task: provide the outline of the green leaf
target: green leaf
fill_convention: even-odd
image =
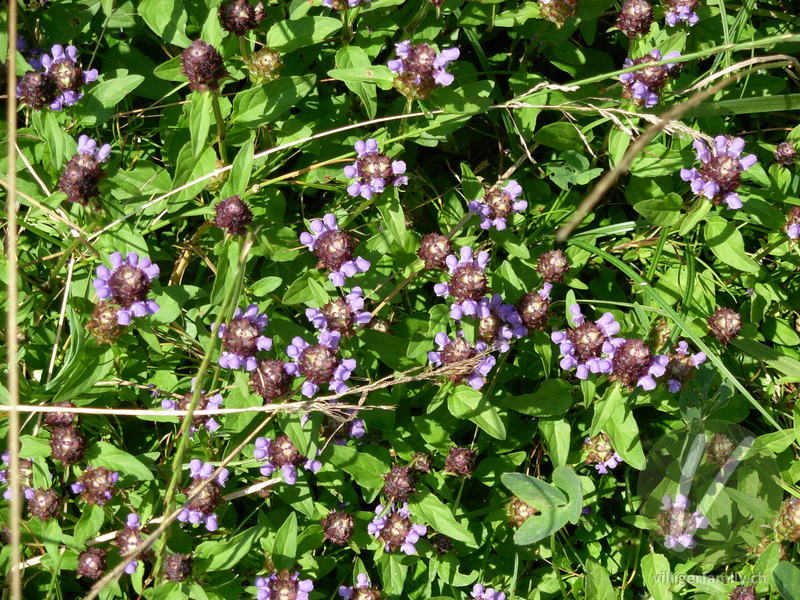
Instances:
[[[554,465],[564,465],[567,461],[569,452],[571,428],[569,423],[563,419],[541,419],[539,422],[539,428],[545,440],[548,452]]]
[[[133,74],[119,77],[104,81],[91,88],[85,97],[96,99],[102,107],[108,109],[112,108],[141,84],[145,78],[140,75]]]
[[[172,0],[142,0],[138,8],[138,13],[152,30],[166,43],[184,47],[189,46],[192,42],[184,33],[188,17],[182,1]]]
[[[573,404],[572,394],[575,386],[564,380],[558,379],[550,379],[543,382],[537,391],[529,394],[501,398],[500,402],[504,407],[517,412],[537,417],[543,417],[560,416],[566,413]]]
[[[272,559],[276,569],[292,568],[296,562],[298,529],[297,522],[297,516],[295,512],[291,512],[288,519],[282,524],[276,535],[272,550]]]
[[[559,466],[554,469],[552,478],[554,484],[566,493],[569,501],[567,517],[571,523],[576,524],[582,515],[583,503],[583,493],[581,483],[573,468],[564,466]]]
[[[520,473],[504,473],[501,477],[501,482],[516,496],[524,502],[542,511],[566,505],[569,501],[559,489],[537,478]]]
[[[670,226],[677,222],[680,218],[680,212],[682,205],[682,199],[677,193],[670,193],[660,198],[654,198],[640,201],[634,204],[634,209],[652,224],[659,226]]]
[[[267,296],[271,292],[277,289],[282,283],[282,279],[279,277],[273,276],[269,276],[259,280],[252,284],[250,290],[253,295],[262,298]]]
[[[585,595],[586,600],[617,600],[607,571],[599,564],[593,561],[588,561],[586,572]]]
[[[672,596],[670,582],[664,577],[671,574],[671,568],[668,560],[664,555],[653,552],[645,556],[641,561],[642,575],[646,586],[652,595],[654,600],[671,600]]]
[[[773,572],[773,579],[778,590],[782,597],[786,600],[800,600],[800,569],[787,561],[781,561],[775,568]]]
[[[48,441],[44,439],[38,438],[28,434],[20,436],[20,457],[25,458],[46,457],[51,455],[51,449]]]
[[[250,87],[237,94],[234,100],[233,109],[233,121],[249,127],[255,127],[275,121],[278,117],[287,112],[312,90],[316,81],[315,75],[309,74],[301,76],[284,77],[257,87]]]
[[[266,533],[266,527],[259,525],[250,528],[228,539],[217,541],[209,541],[199,544],[195,552],[198,559],[205,559],[203,566],[203,571],[218,571],[231,569],[245,557],[255,542],[259,541]]]
[[[82,547],[87,540],[96,536],[100,531],[105,519],[105,514],[101,506],[94,505],[89,505],[84,507],[80,518],[75,526],[74,532],[75,546]]]
[[[227,197],[233,195],[243,195],[249,184],[252,172],[254,149],[254,135],[250,135],[252,136],[244,143],[233,162],[232,168],[221,192],[222,197]]]
[[[789,356],[784,355],[779,351],[764,345],[754,340],[742,338],[736,338],[730,344],[740,350],[747,355],[764,362],[784,375],[793,378],[800,378],[800,361]]]
[[[705,239],[714,255],[721,261],[738,270],[756,273],[760,266],[745,253],[743,236],[734,225],[720,217],[709,217],[705,229]]]
[[[569,511],[567,507],[560,507],[543,511],[542,514],[529,517],[515,533],[514,538],[515,543],[522,546],[530,545],[540,541],[548,537],[563,527],[568,521],[568,516]]]
[[[705,198],[697,198],[693,203],[691,209],[685,216],[679,228],[679,233],[681,236],[685,236],[689,233],[703,220],[710,210],[712,206],[711,201]]]
[[[51,160],[56,168],[60,169],[76,150],[76,144],[74,139],[64,131],[64,129],[58,122],[53,111],[48,110],[44,111],[33,111],[31,114],[32,122],[38,134],[46,142],[44,146],[49,155]]]
[[[459,89],[453,89],[449,87],[436,88],[432,94],[432,100],[447,113],[469,114],[476,113],[486,110],[492,103],[491,97],[494,87],[494,82],[484,80],[465,84]]]
[[[376,490],[382,488],[384,482],[382,475],[388,472],[389,468],[383,461],[369,453],[349,446],[332,445],[328,447],[332,454],[327,461],[334,466],[339,468],[352,475],[358,485],[367,489]]]
[[[490,404],[481,392],[465,385],[460,385],[455,388],[448,398],[448,408],[451,414],[457,418],[468,419],[474,423],[484,431],[496,439],[502,440],[506,438],[506,429],[504,421],[496,408]]]
[[[307,16],[292,20],[282,20],[274,24],[268,31],[266,45],[275,50],[287,53],[302,47],[323,42],[334,33],[341,29],[342,25],[340,20],[329,17],[311,17]]]
[[[411,499],[409,504],[412,514],[423,522],[431,526],[434,530],[451,538],[465,543],[471,546],[477,546],[475,539],[468,527],[468,523],[456,519],[448,507],[432,494],[425,494],[421,500]]]
[[[329,71],[328,75],[344,82],[346,86],[360,98],[364,106],[368,118],[374,118],[377,110],[377,96],[376,85],[381,85],[379,76],[374,76],[365,81],[361,77],[371,74],[366,72],[372,67],[369,57],[363,49],[357,46],[349,45],[338,50],[335,59],[336,69]],[[348,73],[354,69],[363,73]],[[391,80],[388,84],[391,88]]]
[[[119,472],[120,478],[132,478],[141,481],[145,481],[154,479],[153,475],[149,468],[137,458],[113,445],[103,441],[99,441],[90,446],[86,453],[87,462],[93,466],[99,467],[101,466]]]
[[[195,158],[199,156],[205,146],[211,123],[211,118],[213,110],[212,103],[212,97],[210,92],[196,92],[193,93],[190,107],[189,124],[189,129],[191,137],[192,149],[192,153]]]
[[[334,69],[328,71],[328,75],[333,78],[348,83],[370,83],[376,85],[382,89],[391,89],[394,78],[393,74],[386,66],[375,65],[367,64],[369,65]],[[356,47],[348,47],[352,50]]]

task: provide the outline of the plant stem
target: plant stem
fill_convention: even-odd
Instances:
[[[220,159],[228,166],[228,160],[224,142],[226,134],[226,130],[224,120],[223,120],[219,103],[219,98],[217,92],[212,92],[212,101],[218,132],[218,150]]]
[[[250,59],[250,54],[248,46],[246,41],[244,37],[240,35],[239,39],[240,51],[242,60],[247,64]]]

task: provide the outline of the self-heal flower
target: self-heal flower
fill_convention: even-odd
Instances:
[[[584,438],[583,451],[586,453],[585,464],[592,464],[599,474],[607,474],[609,469],[615,468],[623,459],[615,452],[610,439],[606,433],[601,432],[597,436]]]
[[[266,359],[258,361],[256,369],[251,372],[250,377],[250,385],[254,392],[263,398],[266,402],[270,403],[288,393],[291,389],[292,382],[293,378],[286,369],[287,363],[281,360]]]
[[[346,166],[343,170],[346,177],[354,180],[347,188],[347,192],[354,197],[360,196],[367,200],[371,199],[373,195],[382,193],[387,185],[392,185],[396,187],[407,184],[409,178],[403,174],[407,171],[405,161],[398,160],[394,161],[386,155],[381,153],[377,140],[370,138],[366,140],[360,140],[355,143],[354,147],[358,155],[356,161],[351,165]]]
[[[50,441],[51,453],[51,458],[62,462],[65,467],[67,467],[78,462],[83,458],[86,447],[86,439],[78,430],[74,425],[63,427],[56,427],[52,428]]]
[[[527,335],[527,329],[515,307],[503,303],[502,298],[499,294],[494,294],[491,298],[485,297],[478,301],[475,317],[478,321],[478,339],[484,342],[493,349],[505,354],[510,348],[510,340],[517,338],[521,338]]]
[[[449,274],[449,282],[434,284],[434,293],[438,296],[446,298],[452,296],[455,301],[451,306],[450,313],[451,318],[458,320],[465,315],[473,316],[477,314],[478,301],[488,293],[488,285],[485,270],[490,258],[488,252],[481,251],[474,255],[472,248],[466,246],[460,248],[459,255],[451,254],[445,260]]]
[[[83,95],[80,90],[85,85],[95,81],[98,77],[97,69],[83,70],[77,59],[78,53],[76,46],[69,45],[65,48],[61,45],[57,44],[52,47],[50,55],[44,54],[38,59],[45,72],[52,75],[61,94],[55,98],[50,105],[51,110],[60,110],[65,106],[75,105]]]
[[[731,309],[723,307],[718,309],[708,318],[707,322],[710,334],[717,339],[726,346],[729,342],[737,337],[742,325],[741,317],[739,313]]]
[[[797,240],[800,236],[800,206],[792,206],[787,215],[787,222],[784,229],[790,240]]]
[[[58,189],[66,194],[69,201],[85,205],[99,194],[99,182],[104,177],[104,172],[100,165],[107,160],[111,152],[110,144],[104,144],[98,147],[97,142],[86,135],[82,135],[78,138],[77,151],[65,166],[58,179]]]
[[[647,391],[654,390],[657,384],[656,378],[663,376],[670,358],[664,355],[653,355],[647,343],[639,339],[631,339],[617,338],[613,343],[614,347],[612,361],[613,376],[629,389],[637,386]]]
[[[648,33],[653,22],[653,15],[652,6],[645,0],[625,0],[621,7],[616,25],[618,29],[631,39],[644,34]]]
[[[166,555],[164,569],[164,573],[166,580],[174,582],[181,582],[186,580],[192,573],[192,558],[190,554],[175,553]]]
[[[81,474],[76,483],[71,484],[70,489],[75,494],[79,494],[82,499],[90,505],[94,505],[103,506],[106,502],[112,498],[114,488],[119,479],[119,473],[110,470],[104,467],[89,467]]]
[[[192,392],[183,395],[180,399],[164,398],[161,402],[161,407],[166,410],[187,410],[191,402],[194,391],[195,383],[194,377],[192,380]],[[221,426],[212,415],[193,415],[192,424],[190,427],[190,434],[194,434],[200,427],[204,427],[209,434],[214,432]],[[195,410],[215,410],[220,408],[223,402],[223,398],[221,394],[207,395],[203,389],[200,394]]]
[[[253,216],[251,211],[247,203],[241,200],[240,196],[235,195],[227,198],[219,202],[214,206],[215,214],[213,224],[231,235],[244,235],[247,230],[247,226],[252,222]]]
[[[322,0],[322,5],[332,9],[340,11],[344,11],[348,9],[354,8],[360,5],[369,3],[372,0]]]
[[[281,571],[275,571],[267,577],[257,577],[255,580],[255,586],[257,589],[257,600],[308,600],[309,594],[314,588],[314,582],[310,579],[300,579],[299,572],[291,573],[285,569]]]
[[[800,498],[796,497],[792,497],[781,504],[775,523],[774,528],[777,539],[783,541],[795,542],[800,541]]]
[[[16,88],[17,97],[21,103],[26,104],[35,110],[43,110],[44,108],[55,104],[56,98],[60,97],[60,93],[55,79],[51,73],[36,71],[28,71],[21,78]]]
[[[358,273],[365,273],[370,267],[370,262],[361,257],[353,256],[355,241],[349,233],[340,230],[335,215],[328,213],[321,219],[313,219],[310,224],[310,232],[303,232],[300,236],[300,242],[316,255],[319,261],[316,267],[330,270],[329,278],[333,285],[339,287],[343,286],[347,278],[351,277]]]
[[[381,600],[382,596],[382,590],[376,586],[373,587],[366,573],[358,573],[355,586],[340,586],[338,590],[338,595],[345,600]]]
[[[550,304],[550,292],[552,289],[552,284],[546,282],[541,289],[535,292],[531,292],[523,296],[518,302],[516,306],[516,310],[524,325],[527,329],[536,331],[544,328],[548,321]]]
[[[238,36],[243,36],[249,31],[257,28],[265,16],[265,11],[263,3],[259,2],[255,5],[251,5],[249,0],[227,0],[220,5],[218,11],[218,16],[221,26],[226,30]]]
[[[791,165],[796,161],[798,154],[795,144],[791,141],[785,141],[778,144],[774,151],[774,159],[776,163],[782,166],[787,166]]]
[[[321,522],[325,540],[330,541],[340,546],[346,545],[349,541],[352,535],[354,528],[354,521],[353,516],[345,512],[337,510],[332,510]]]
[[[474,600],[506,600],[506,594],[492,588],[486,588],[480,584],[475,584],[472,589],[471,598]]]
[[[63,499],[59,496],[55,490],[39,488],[36,489],[28,488],[24,490],[24,495],[28,502],[28,510],[30,515],[44,521],[49,521],[61,514]]]
[[[228,469],[222,468],[214,479],[210,481],[200,490],[199,494],[184,506],[176,518],[181,522],[188,522],[194,525],[203,523],[208,531],[215,531],[218,527],[216,509],[223,501],[221,490],[225,485],[229,476]],[[203,462],[198,459],[193,459],[190,463],[190,475],[192,479],[192,485],[183,491],[188,498],[192,496],[202,483],[211,478],[216,469],[212,464]]]
[[[280,471],[284,482],[293,486],[297,480],[297,469],[301,464],[305,470],[315,473],[323,466],[319,460],[306,458],[299,451],[295,445],[287,435],[281,434],[274,439],[260,437],[256,439],[254,454],[255,459],[264,463],[260,468],[261,474],[267,477],[271,476],[275,471]]]
[[[397,90],[408,98],[415,98],[424,99],[429,97],[433,89],[437,86],[449,86],[454,80],[454,76],[446,71],[448,64],[459,57],[460,51],[457,47],[443,49],[440,53],[431,46],[427,44],[412,45],[409,40],[396,44],[396,53],[399,58],[390,60],[386,66],[395,74],[394,86]]]
[[[154,263],[147,257],[140,257],[136,252],[130,252],[124,260],[120,252],[114,252],[108,257],[113,269],[101,265],[96,269],[97,278],[92,282],[101,300],[111,300],[120,306],[117,316],[117,322],[121,325],[129,325],[133,317],[142,317],[149,314],[153,316],[159,309],[158,304],[153,300],[147,298],[153,280],[159,276],[160,271],[158,265]]]
[[[587,322],[581,311],[579,305],[575,304],[569,307],[575,326],[562,331],[554,331],[551,335],[551,339],[554,343],[559,345],[561,356],[560,367],[565,370],[576,370],[576,377],[580,379],[587,379],[590,373],[602,373],[609,374],[613,372],[613,364],[611,358],[614,354],[615,344],[620,344],[614,336],[620,331],[620,326],[611,313],[605,313],[596,322]]]
[[[99,548],[95,546],[79,554],[77,562],[77,567],[76,571],[78,576],[87,578],[93,580],[99,580],[106,568],[107,560],[107,550]]]
[[[493,227],[498,230],[504,230],[507,226],[507,220],[511,214],[525,210],[527,206],[527,201],[518,199],[522,192],[522,188],[516,181],[511,180],[502,189],[498,186],[493,187],[487,191],[482,199],[471,201],[468,206],[470,211],[481,216],[480,228],[487,229]]]
[[[446,269],[445,259],[451,252],[451,246],[448,237],[435,233],[430,233],[422,237],[417,254],[419,258],[423,261],[426,269]]]
[[[269,351],[272,347],[272,339],[261,334],[269,322],[266,314],[260,312],[256,304],[251,304],[243,311],[240,307],[236,310],[233,319],[226,324],[221,324],[217,333],[222,342],[223,348],[218,362],[223,368],[236,369],[243,368],[247,371],[252,371],[256,369],[257,363],[255,356],[259,351]]]
[[[682,22],[687,23],[690,27],[699,22],[699,17],[695,12],[700,0],[664,0],[664,6],[666,10],[665,18],[665,22],[668,26],[673,27]]]
[[[673,502],[671,495],[665,495],[662,500],[661,511],[656,518],[661,533],[664,537],[664,544],[667,548],[681,551],[694,547],[696,543],[694,535],[698,529],[708,528],[709,522],[699,509],[693,512],[688,511],[689,500],[685,495],[677,494]]]
[[[672,393],[676,393],[682,388],[683,384],[693,376],[694,372],[707,358],[704,352],[691,353],[687,342],[682,340],[678,342],[674,352],[668,354],[669,360],[666,370],[666,375],[668,390]]]
[[[434,340],[437,346],[437,351],[428,351],[428,360],[435,366],[449,367],[448,372],[448,379],[456,384],[465,380],[468,385],[474,389],[481,389],[486,381],[486,377],[495,364],[496,360],[492,355],[484,355],[474,364],[471,360],[480,353],[485,351],[489,348],[485,342],[479,341],[473,346],[464,336],[462,331],[451,339],[447,334],[441,332],[435,335]],[[461,366],[460,363],[466,363],[466,365]]]
[[[620,74],[620,80],[623,85],[623,96],[641,106],[649,108],[658,103],[660,91],[665,87],[670,77],[675,75],[678,71],[678,63],[668,63],[664,65],[648,66],[636,71]],[[628,68],[648,63],[654,63],[666,59],[678,58],[681,54],[675,50],[662,57],[661,52],[657,49],[653,49],[650,53],[634,60],[626,58],[623,64],[624,68]]]
[[[400,551],[407,555],[416,555],[416,544],[420,537],[424,536],[427,532],[426,526],[413,523],[407,503],[403,503],[399,508],[391,503],[387,508],[379,504],[375,509],[375,516],[368,526],[368,533],[383,544],[386,551]]]
[[[20,488],[24,490],[31,489],[33,472],[33,462],[29,459],[20,459],[18,465],[18,476]],[[1,454],[3,465],[7,468],[0,470],[0,484],[8,485],[9,477],[8,469],[10,462],[10,454],[6,451]],[[8,487],[3,493],[3,498],[7,499],[11,499],[11,491]]]
[[[316,329],[323,331],[327,330],[336,331],[343,335],[348,336],[353,334],[356,326],[364,325],[370,322],[372,316],[370,312],[363,310],[364,306],[363,290],[359,287],[355,287],[343,298],[338,298],[328,303],[320,309],[306,308],[306,315]]]
[[[224,60],[220,53],[211,45],[200,40],[196,40],[184,50],[181,56],[182,69],[189,82],[190,89],[202,92],[210,90],[215,91],[219,90],[220,80],[227,76],[228,72],[224,64]]]
[[[758,158],[753,154],[742,156],[745,144],[744,139],[723,135],[718,135],[711,146],[700,140],[695,140],[693,146],[697,154],[697,158],[703,163],[701,167],[681,170],[681,179],[690,182],[692,191],[695,195],[703,196],[711,200],[716,205],[724,202],[729,209],[738,209],[742,207],[743,203],[737,192],[741,184],[740,179],[741,173],[756,164]]]
[[[140,529],[140,517],[135,513],[131,513],[127,515],[126,526],[116,534],[115,542],[124,561],[128,556],[132,556],[143,539]],[[138,565],[138,560],[134,559],[128,561],[124,568],[125,573],[132,574],[135,572]]]
[[[327,384],[332,392],[339,394],[348,389],[346,381],[356,367],[356,361],[352,358],[342,359],[338,357],[337,351],[341,335],[338,331],[325,331],[319,332],[318,343],[313,346],[300,337],[295,337],[286,352],[295,361],[286,365],[287,372],[296,377],[306,377],[300,392],[305,396],[311,398],[318,392],[321,385]]]
[[[540,17],[550,21],[560,28],[565,24],[568,19],[576,14],[579,0],[538,0]]]
[[[563,281],[565,275],[568,271],[570,267],[569,261],[563,251],[558,249],[543,253],[537,261],[536,270],[542,277],[545,282],[552,283]]]

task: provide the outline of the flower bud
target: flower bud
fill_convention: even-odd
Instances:
[[[213,224],[231,235],[245,235],[247,227],[252,221],[253,216],[249,206],[237,195],[233,195],[219,202],[215,206],[215,216]]]
[[[469,448],[454,447],[450,449],[445,461],[445,471],[454,475],[465,478],[470,477],[475,467],[477,451]]]
[[[737,336],[741,328],[742,322],[739,313],[727,308],[718,308],[708,320],[709,333],[723,344],[726,345]]]
[[[67,427],[74,424],[76,417],[75,413],[69,412],[47,412],[44,417],[44,424],[48,427]],[[54,406],[74,408],[75,406],[72,402],[64,401],[65,402],[53,403],[52,406]]]
[[[284,395],[291,389],[293,377],[286,372],[284,361],[268,359],[259,361],[256,369],[250,373],[250,385],[254,392],[263,398],[265,402],[270,403]]]
[[[451,247],[449,239],[443,235],[435,233],[431,233],[424,236],[420,241],[419,249],[417,253],[419,257],[424,263],[426,269],[445,269],[445,259],[451,252]]]
[[[353,516],[343,511],[333,510],[321,522],[325,539],[334,543],[340,546],[346,545],[349,541],[353,532],[354,526],[354,521]]]
[[[558,249],[544,253],[540,256],[537,262],[536,269],[545,282],[551,283],[563,281],[565,275],[570,268],[570,264],[563,251]]]
[[[394,466],[384,477],[383,493],[391,500],[403,502],[407,500],[412,494],[416,492],[415,484],[416,477],[414,472],[408,467]]]
[[[226,30],[238,36],[242,36],[249,31],[257,28],[265,16],[264,6],[262,2],[259,2],[254,6],[250,4],[249,0],[228,0],[220,5],[218,11],[218,15],[221,26]]]
[[[190,554],[173,553],[166,556],[164,567],[165,578],[169,581],[176,582],[181,582],[186,580],[192,573],[192,558]]]
[[[245,59],[245,63],[248,68],[251,81],[257,84],[262,84],[275,79],[279,76],[279,72],[283,64],[281,58],[280,52],[271,49],[265,46]]]
[[[105,301],[102,301],[97,303],[87,324],[86,327],[93,339],[99,344],[105,344],[109,345],[118,339],[122,332],[122,328],[118,325],[118,314],[119,308]]]
[[[774,152],[774,159],[777,164],[784,166],[788,166],[794,163],[798,154],[794,142],[786,141],[777,145]]]
[[[35,517],[43,521],[48,521],[60,515],[62,507],[62,498],[52,489],[46,489],[38,488],[32,492],[31,496],[28,500],[28,510],[31,516]]]
[[[736,443],[731,438],[724,434],[717,433],[712,436],[711,440],[707,443],[705,451],[706,459],[710,462],[715,464],[721,468],[725,466],[736,447]]]
[[[201,92],[209,90],[216,92],[219,88],[219,80],[227,76],[228,72],[225,67],[223,58],[213,46],[200,40],[196,40],[184,50],[181,59],[183,72],[189,81],[190,88]]]
[[[617,22],[617,28],[631,38],[648,33],[653,22],[653,15],[652,6],[645,0],[626,0],[623,4],[620,11]]]
[[[59,460],[67,467],[78,462],[83,458],[85,450],[85,437],[77,430],[75,426],[68,426],[66,427],[54,427],[51,431],[50,448],[51,446],[51,457],[55,460]]]
[[[93,580],[97,580],[101,578],[106,568],[107,556],[107,551],[97,547],[93,547],[80,553],[78,557],[77,576],[84,577]]]
[[[59,94],[58,86],[53,75],[47,72],[42,72],[28,71],[21,79],[17,87],[17,95],[20,101],[25,104],[36,110],[41,110],[53,103]]]

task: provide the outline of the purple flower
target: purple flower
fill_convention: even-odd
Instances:
[[[616,347],[624,341],[613,337],[620,331],[620,326],[611,313],[605,313],[596,322],[586,322],[579,305],[575,304],[568,307],[576,326],[563,331],[554,331],[551,335],[551,339],[554,343],[559,345],[561,356],[560,367],[565,370],[576,369],[576,377],[580,379],[587,379],[590,373],[602,373],[609,374],[613,372],[612,358]]]
[[[472,589],[471,598],[475,600],[505,600],[506,597],[505,593],[498,591],[493,588],[486,588],[480,584],[475,584]]]
[[[407,503],[403,503],[398,509],[393,503],[386,507],[379,505],[375,508],[375,516],[368,526],[368,533],[383,544],[386,551],[400,551],[407,555],[416,555],[415,543],[428,532],[426,526],[412,523],[411,514]]]
[[[223,349],[218,362],[221,367],[232,369],[244,368],[247,372],[256,370],[257,362],[255,355],[260,351],[266,351],[272,349],[272,339],[260,334],[268,324],[268,315],[259,312],[257,305],[251,304],[243,311],[240,307],[236,310],[233,319],[226,324],[221,324],[217,333],[222,342]]]
[[[30,486],[32,484],[33,464],[30,459],[20,458],[18,467],[20,487],[23,491],[26,498],[30,499],[34,491]],[[2,462],[6,468],[0,471],[0,483],[8,485],[8,468],[10,461],[10,454],[7,450],[0,455]],[[3,491],[3,498],[10,499],[12,495],[10,488]]]
[[[612,344],[611,358],[614,377],[631,390],[635,385],[647,391],[654,390],[657,384],[656,378],[663,376],[670,358],[664,355],[653,355],[647,343],[639,339],[632,339],[616,338]]]
[[[437,86],[449,86],[454,81],[454,76],[446,71],[448,64],[459,57],[460,53],[458,48],[447,48],[438,53],[433,47],[427,44],[412,45],[409,40],[396,44],[396,53],[399,58],[391,60],[387,63],[388,68],[395,74],[395,88],[409,98],[428,98],[432,90]]]
[[[686,549],[693,548],[696,544],[693,536],[698,529],[706,529],[709,525],[708,519],[699,510],[692,512],[687,511],[689,501],[686,496],[679,494],[674,499],[668,494],[663,497],[661,506],[662,512],[657,515],[656,519],[661,533],[664,537],[664,544],[667,548],[679,551]]]
[[[187,410],[191,402],[192,396],[194,391],[196,378],[192,378],[191,385],[192,393],[185,394],[180,400],[166,398],[161,400],[161,407],[166,410]],[[215,432],[221,426],[212,416],[208,415],[194,415],[189,432],[193,435],[197,430],[199,426],[203,426],[209,434]],[[220,408],[223,402],[223,398],[221,394],[216,394],[212,396],[207,396],[204,389],[202,390],[195,410],[214,410]]]
[[[357,582],[355,586],[340,586],[338,590],[339,596],[345,600],[378,600],[381,596],[382,592],[378,587],[373,587],[366,573],[359,573],[357,576]]]
[[[689,349],[688,343],[684,341],[679,341],[674,352],[669,354],[669,361],[666,368],[666,373],[668,389],[671,393],[676,393],[682,388],[683,384],[693,376],[693,371],[697,369],[707,358],[704,352],[700,352],[692,354]]]
[[[305,396],[311,398],[318,392],[320,386],[327,383],[331,391],[340,394],[349,388],[344,382],[349,378],[352,372],[356,367],[356,362],[354,358],[341,359],[336,355],[341,336],[340,332],[324,330],[319,333],[317,345],[311,345],[299,336],[294,338],[291,344],[287,349],[287,355],[294,361],[285,365],[286,372],[297,377],[306,377],[300,392]]]
[[[370,267],[370,262],[361,257],[353,256],[355,241],[349,233],[340,231],[335,215],[328,213],[321,219],[313,219],[310,224],[310,232],[303,232],[300,236],[300,242],[316,255],[319,260],[318,267],[325,268],[330,270],[329,278],[333,285],[339,287],[343,286],[347,278],[351,277],[358,273],[366,272]]]
[[[280,471],[285,483],[293,486],[297,480],[297,467],[302,465],[304,469],[316,473],[322,466],[321,461],[314,459],[309,459],[303,456],[289,437],[284,434],[280,434],[274,439],[260,437],[256,439],[254,454],[255,459],[264,463],[260,468],[261,474],[268,478],[276,471]]]
[[[347,178],[355,180],[347,187],[347,192],[354,197],[360,196],[367,200],[371,199],[373,195],[382,193],[388,184],[398,187],[407,184],[409,178],[403,174],[407,171],[405,161],[393,161],[387,156],[380,152],[377,140],[370,138],[365,141],[360,140],[355,143],[354,147],[358,154],[356,161],[351,165],[344,167],[344,174]]]
[[[255,580],[255,585],[257,589],[257,600],[308,600],[309,594],[314,588],[314,582],[310,579],[299,579],[299,572],[291,573],[287,570],[283,570],[279,572],[275,571],[267,577],[257,577]]]
[[[699,20],[699,16],[694,12],[700,0],[665,0],[664,4],[666,9],[665,22],[668,26],[673,27],[682,22],[688,23],[689,26],[694,26]]]
[[[491,298],[487,297],[481,298],[477,303],[474,316],[478,319],[478,337],[490,347],[503,353],[510,349],[509,341],[515,338],[520,338],[526,336],[528,331],[515,307],[503,303],[502,298],[499,294],[494,294]],[[455,305],[451,312],[451,317],[458,321],[462,318],[464,314],[460,306]]]
[[[623,97],[632,100],[637,104],[648,108],[654,106],[659,101],[659,93],[666,85],[670,77],[676,75],[679,69],[677,64],[673,63],[659,66],[649,66],[636,71],[620,75],[620,79],[623,85]],[[623,65],[625,69],[633,66],[661,61],[663,59],[678,58],[681,54],[676,51],[670,52],[663,58],[659,49],[654,49],[648,54],[635,60],[625,59]]]
[[[527,201],[516,199],[522,194],[522,188],[516,181],[510,180],[502,190],[496,186],[487,191],[481,200],[469,202],[469,211],[481,216],[481,229],[488,229],[493,227],[500,231],[506,229],[508,217],[512,214],[527,209]]]
[[[438,296],[446,298],[450,296],[454,296],[455,302],[451,305],[450,314],[451,318],[459,320],[465,315],[473,316],[477,314],[478,306],[478,301],[488,293],[488,287],[485,270],[490,258],[488,252],[480,251],[475,256],[471,247],[460,247],[459,256],[452,254],[445,259],[449,274],[449,282],[434,284],[434,293]]]
[[[354,8],[360,5],[369,3],[372,0],[322,0],[322,5],[332,9],[342,11]]]
[[[75,494],[80,494],[82,499],[91,505],[103,506],[106,502],[112,498],[113,490],[119,479],[119,473],[110,470],[104,467],[87,467],[79,477],[77,482],[70,485],[71,491]]]
[[[453,365],[475,358],[480,353],[485,351],[489,348],[485,342],[479,341],[473,346],[464,336],[463,332],[459,332],[452,340],[447,334],[441,332],[435,335],[434,340],[438,347],[437,351],[428,351],[428,359],[435,367]],[[486,381],[486,377],[495,364],[496,360],[492,355],[486,355],[479,359],[471,372],[465,374],[462,369],[454,368],[452,373],[448,375],[448,379],[456,384],[465,380],[468,385],[477,390],[482,388]]]
[[[586,454],[585,464],[593,464],[599,474],[607,474],[609,469],[615,468],[623,459],[615,452],[610,439],[606,433],[602,432],[593,437],[584,437],[583,449]]]
[[[66,194],[69,201],[86,205],[92,199],[99,195],[99,183],[104,175],[104,171],[99,165],[107,160],[111,152],[110,144],[104,144],[98,149],[97,142],[85,135],[80,135],[77,141],[77,151],[68,162],[59,176],[58,189]]]
[[[757,157],[753,154],[741,156],[744,149],[745,143],[743,139],[724,135],[715,136],[713,145],[709,147],[703,140],[695,140],[693,146],[699,159],[703,164],[700,168],[682,169],[680,175],[683,180],[690,182],[692,191],[695,195],[707,197],[717,206],[723,201],[730,210],[742,208],[743,203],[737,192],[740,185],[740,174],[757,163]]]
[[[792,206],[787,216],[787,222],[785,227],[785,231],[790,240],[797,240],[800,236],[800,206]]]
[[[216,509],[223,501],[221,490],[225,485],[229,475],[228,469],[223,468],[216,477],[203,488],[198,495],[183,507],[177,518],[181,522],[188,522],[194,525],[203,523],[208,531],[215,531],[218,527]],[[197,488],[206,480],[210,479],[216,468],[210,463],[205,463],[198,459],[193,459],[190,463],[190,475],[192,479],[192,485],[185,490],[187,497],[191,496]]]
[[[160,275],[159,267],[147,257],[139,257],[137,253],[131,251],[124,260],[120,252],[113,252],[108,256],[113,269],[100,265],[96,271],[97,278],[93,282],[99,298],[104,301],[110,299],[121,307],[117,313],[117,322],[121,325],[130,325],[132,318],[155,314],[159,309],[158,303],[146,297],[154,280]]]
[[[46,72],[53,76],[61,93],[50,105],[51,110],[60,110],[65,106],[74,105],[83,95],[80,91],[83,85],[93,82],[98,79],[98,71],[94,69],[84,71],[77,61],[78,52],[75,46],[70,45],[65,48],[61,45],[57,44],[51,48],[51,55],[43,54],[38,61]]]
[[[127,516],[126,527],[119,531],[116,536],[115,541],[118,548],[123,559],[129,555],[133,554],[143,539],[140,530],[140,517],[135,513],[131,513]],[[134,573],[138,565],[138,561],[136,559],[128,561],[124,569],[125,573],[130,575]]]
[[[320,309],[307,308],[305,312],[307,317],[316,329],[323,331],[329,330],[336,331],[343,335],[352,335],[355,326],[369,323],[372,317],[371,312],[363,310],[364,306],[363,292],[360,287],[354,287],[344,299],[339,298],[328,303]]]

